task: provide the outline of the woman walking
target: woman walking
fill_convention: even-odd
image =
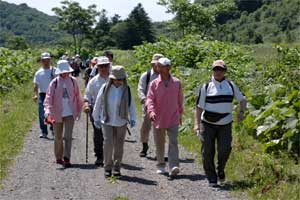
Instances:
[[[70,74],[73,70],[69,64],[67,60],[60,60],[57,64],[56,74],[59,76],[52,80],[48,88],[44,104],[45,108],[45,116],[48,122],[54,123],[53,124],[55,136],[54,147],[54,151],[56,159],[56,164],[63,164],[65,168],[71,167],[70,158],[71,158],[72,136],[73,128],[75,119],[78,119],[83,105],[83,102],[78,84],[75,78],[71,77]]]
[[[126,78],[127,76],[125,70],[123,66],[113,66],[111,74],[109,76],[109,81],[101,87],[96,99],[95,106],[93,111],[94,123],[96,127],[102,128],[104,140],[104,168],[105,172],[104,174],[106,178],[110,177],[113,175],[118,177],[121,176],[121,165],[123,154],[123,150],[125,138],[127,127],[128,122],[130,122],[130,126],[134,128],[136,121],[136,116],[134,100],[130,92],[130,88],[127,84]]]

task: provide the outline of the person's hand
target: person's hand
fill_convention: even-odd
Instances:
[[[197,133],[200,129],[198,124],[195,124],[193,130],[196,135]]]
[[[90,107],[88,102],[85,102],[84,105],[83,110],[85,113],[89,113],[90,111]]]
[[[130,120],[130,127],[132,128],[136,125],[136,121],[134,120]]]
[[[146,100],[146,98],[145,98],[141,100],[141,104],[145,104]]]
[[[47,126],[48,124],[53,125],[55,122],[54,118],[50,115],[48,114],[44,121],[44,122]]]
[[[36,102],[38,98],[37,95],[35,95],[32,97],[33,101],[35,101]]]
[[[180,127],[182,124],[182,116],[180,116],[179,121]]]
[[[243,112],[239,112],[238,117],[238,119],[237,119],[239,123],[243,121],[244,119],[244,113]]]
[[[156,114],[152,112],[151,112],[149,116],[152,122],[153,120],[153,122],[156,121]]]
[[[97,129],[100,129],[101,127],[101,122],[99,121],[94,121],[94,124]]]

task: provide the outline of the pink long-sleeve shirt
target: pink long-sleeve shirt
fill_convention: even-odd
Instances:
[[[47,90],[47,91],[44,103],[44,109],[46,114],[48,114],[53,117],[56,122],[62,122],[62,115],[63,109],[62,105],[63,91],[63,86],[65,83],[70,100],[70,108],[72,109],[72,113],[75,120],[78,116],[79,117],[83,104],[83,99],[82,99],[79,87],[75,78],[69,77],[64,79],[59,76],[54,79],[51,82]]]
[[[155,128],[170,128],[176,125],[179,125],[179,121],[181,116],[183,112],[183,99],[182,86],[180,80],[172,76],[171,75],[167,87],[165,86],[163,81],[160,76],[154,80],[150,83],[149,90],[147,94],[147,102],[146,100],[147,111],[149,115],[156,114],[156,119],[153,123]]]

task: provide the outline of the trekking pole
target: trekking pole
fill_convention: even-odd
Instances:
[[[129,128],[127,127],[126,127],[129,135],[131,136],[131,133]]]
[[[86,163],[88,163],[88,117],[89,113],[86,113],[86,117],[87,115],[86,120]]]

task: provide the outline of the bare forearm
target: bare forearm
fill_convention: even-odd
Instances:
[[[245,110],[247,105],[247,101],[246,100],[242,100],[240,103],[240,112],[244,113]]]
[[[201,115],[203,111],[204,110],[198,107],[197,106],[195,111],[194,118],[194,129],[199,129],[201,119]]]

